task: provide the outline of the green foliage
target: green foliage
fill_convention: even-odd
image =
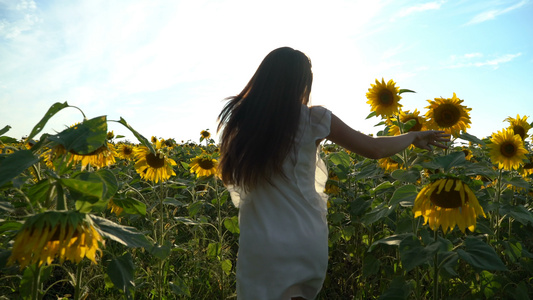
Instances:
[[[138,144],[118,140],[122,135],[116,134],[114,140],[107,140],[107,117],[87,118],[55,135],[43,134],[31,147],[10,137],[2,136],[0,142],[7,149],[0,154],[0,294],[17,299],[29,299],[35,295],[46,299],[88,294],[88,299],[234,299],[239,234],[238,211],[232,204],[228,192],[217,177],[198,178],[188,170],[191,159],[205,151],[217,157],[213,139],[199,137],[202,145],[191,142],[178,144],[173,141],[157,150],[176,161],[175,174],[167,181],[155,184],[141,179],[134,166],[136,161],[116,157],[116,163],[106,166],[86,165],[82,167],[72,157],[76,155],[93,155],[104,146],[110,149],[124,143],[134,146],[145,146],[155,153],[157,147],[121,118],[119,122],[138,139]],[[533,294],[533,241],[530,234],[533,224],[531,174],[494,169],[485,149],[485,141],[464,132],[459,138],[471,143],[472,158],[467,159],[462,147],[453,145],[447,150],[422,151],[418,149],[408,149],[392,158],[402,166],[395,170],[385,170],[378,162],[345,151],[333,144],[324,145],[328,151],[322,154],[330,172],[328,213],[329,239],[329,264],[323,288],[317,299],[478,299],[482,298],[527,299]],[[57,260],[40,268],[32,265],[21,271],[16,265],[7,265],[16,234],[32,217],[58,210],[86,213],[106,242],[100,248],[98,264],[89,264],[85,259],[78,265]],[[473,190],[487,217],[480,217],[473,231],[462,232],[457,228],[445,234],[440,230],[432,231],[421,217],[415,218],[412,210],[419,191],[432,180],[444,177],[460,178]],[[70,105],[56,102],[33,129],[26,141],[35,138],[54,115]],[[394,120],[406,132],[415,122],[401,123]],[[65,151],[53,157],[57,146],[62,146]],[[3,136],[11,127],[5,126],[0,132]]]

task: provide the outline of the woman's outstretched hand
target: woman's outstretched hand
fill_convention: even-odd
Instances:
[[[450,134],[447,134],[443,131],[428,130],[430,131],[420,131],[414,132],[416,135],[412,144],[417,147],[423,149],[432,151],[431,145],[445,149],[449,147],[443,143],[450,141]]]

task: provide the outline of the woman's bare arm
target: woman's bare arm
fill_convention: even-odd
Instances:
[[[348,150],[372,159],[377,159],[391,156],[403,150],[412,144],[422,149],[431,150],[431,146],[443,148],[447,148],[447,146],[441,143],[450,141],[450,135],[446,134],[442,131],[422,131],[410,132],[396,136],[390,136],[372,137],[352,129],[336,116],[332,113],[331,120],[330,134],[325,138],[343,147]]]

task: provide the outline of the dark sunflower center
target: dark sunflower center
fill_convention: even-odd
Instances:
[[[214,163],[211,159],[205,158],[203,158],[198,161],[198,165],[203,169],[205,170],[209,170],[213,168],[214,167]]]
[[[206,131],[202,132],[202,136],[205,138],[207,138],[211,135],[210,134],[209,132],[204,132]]]
[[[529,163],[525,163],[523,167],[523,169],[533,169],[533,162],[527,162]]]
[[[124,147],[123,150],[123,154],[126,155],[131,155],[133,151],[131,147]]]
[[[509,142],[506,142],[501,145],[500,146],[500,151],[503,156],[508,157],[513,157],[516,153],[517,149],[515,145],[513,143]]]
[[[448,128],[453,126],[459,122],[461,116],[461,112],[458,107],[452,104],[442,104],[435,109],[434,114],[435,120],[439,127]]]
[[[162,168],[165,164],[165,159],[163,156],[159,157],[158,155],[152,153],[148,153],[150,154],[146,155],[146,160],[148,165],[153,168]]]
[[[466,149],[462,150],[463,154],[464,152],[465,157],[469,156],[470,154],[470,150]]]
[[[525,130],[522,126],[516,125],[514,126],[513,127],[514,134],[518,134],[522,139],[523,141],[525,138],[526,131]]]
[[[435,205],[444,208],[457,208],[462,206],[462,203],[459,191],[451,190],[447,192],[443,189],[440,193],[435,192],[431,194],[430,199],[431,202]]]
[[[393,93],[389,90],[387,89],[385,89],[381,91],[379,95],[380,105],[387,106],[388,106],[392,105],[394,101],[394,97]]]

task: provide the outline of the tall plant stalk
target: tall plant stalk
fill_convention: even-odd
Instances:
[[[433,299],[436,300],[440,297],[438,297],[439,287],[439,272],[438,255],[438,251],[437,251],[434,256],[434,273],[433,280],[434,278],[433,287]],[[434,232],[434,239],[436,243],[438,240],[438,228],[436,228]]]

